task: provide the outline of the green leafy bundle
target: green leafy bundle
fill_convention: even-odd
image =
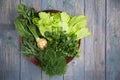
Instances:
[[[24,40],[22,44],[22,53],[29,57],[34,57],[40,60],[41,64],[40,63],[40,68],[48,74],[49,76],[60,75],[64,74],[66,71],[67,65],[66,61],[66,57],[72,57],[77,56],[80,54],[78,48],[78,40],[90,35],[91,34],[87,27],[86,28],[87,22],[87,20],[85,16],[83,15],[75,16],[71,16],[64,12],[51,13],[41,12],[37,13],[33,8],[30,8],[22,4],[19,4],[18,7],[18,13],[19,15],[14,21],[16,28],[21,36],[25,39]]]

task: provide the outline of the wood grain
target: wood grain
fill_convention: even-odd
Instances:
[[[28,6],[29,7],[33,8],[37,11],[40,11],[41,9],[41,4],[42,0],[21,0],[21,4],[22,3]]]
[[[17,15],[16,10],[17,6],[20,1],[21,0],[0,0],[0,24],[13,24],[13,20]]]
[[[8,29],[4,30],[6,29],[2,30],[0,28],[0,80],[21,80],[19,79],[20,73],[20,60],[19,45],[19,38],[17,32],[14,30],[6,30]]]
[[[120,26],[120,0],[0,0],[0,52],[0,80],[119,80],[120,78]],[[34,7],[37,11],[51,9],[53,9],[67,12],[72,15],[85,14],[88,18],[88,26],[92,33],[92,36],[86,38],[81,41],[81,55],[80,57],[73,60],[67,65],[68,67],[66,74],[61,76],[55,76],[51,78],[42,71],[36,66],[30,62],[29,61],[26,56],[20,54],[20,45],[18,32],[16,31],[13,23],[13,19],[17,16],[17,6],[20,2],[25,4],[30,7]]]
[[[106,80],[119,80],[120,78],[120,66],[119,68],[120,64],[120,0],[113,0],[115,1],[111,0],[107,0],[107,16],[106,31]]]
[[[85,13],[88,18],[88,26],[92,33],[92,36],[91,36],[87,38],[85,38],[85,48],[84,46],[85,50],[85,80],[105,80],[105,0],[85,0]]]
[[[21,55],[21,80],[42,80],[41,77],[41,70],[38,68],[40,67],[38,67],[29,61],[27,57],[25,55]]]

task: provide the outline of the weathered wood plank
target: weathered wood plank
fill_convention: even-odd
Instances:
[[[20,73],[20,60],[19,45],[19,38],[16,31],[14,30],[9,30],[5,29],[7,30],[3,29],[5,30],[0,29],[0,80],[21,80],[19,79]],[[9,27],[11,27],[10,25]]]
[[[92,36],[87,38],[85,38],[85,48],[84,46],[85,50],[85,80],[105,80],[105,0],[85,0],[85,13],[88,18],[88,26],[92,32]]]
[[[21,55],[21,80],[42,80],[41,77],[42,79],[41,74],[41,70],[39,69],[40,68],[30,62],[26,56],[25,55]],[[36,1],[32,0],[21,0],[21,4],[22,3],[30,7],[33,7],[38,11],[42,10],[41,9],[41,0],[34,0]]]
[[[41,7],[42,5],[42,10],[54,9],[55,10],[56,9],[55,5],[56,7],[55,0],[42,0]]]
[[[22,3],[28,6],[28,7],[32,7],[35,8],[36,11],[40,11],[41,9],[41,4],[42,0],[21,0],[21,4]]]
[[[0,11],[1,9],[0,14],[0,24],[13,24],[13,20],[16,16],[16,9],[18,4],[20,0],[0,0]]]
[[[41,6],[42,4],[42,10],[50,10],[50,9],[54,10],[58,10],[63,11],[63,1],[61,0],[57,1],[59,0],[42,0]]]
[[[107,19],[106,34],[107,34],[106,37],[106,80],[120,80],[120,66],[119,68],[120,64],[120,0],[107,0],[107,6],[106,4],[107,8]]]
[[[40,68],[30,62],[26,56],[24,55],[22,55],[21,58],[21,80],[42,80],[41,77],[41,70],[39,69]]]
[[[76,58],[68,64],[68,68],[66,74],[64,76],[64,80],[84,80],[84,40],[85,39],[81,40],[81,45],[80,50],[81,48],[81,54],[79,58]],[[74,0],[68,1],[70,0],[64,0],[63,4],[64,2],[63,6],[65,7],[63,8],[64,10],[65,11],[72,15],[75,15],[84,14],[84,0]]]
[[[61,0],[57,1],[59,0],[42,0],[41,6],[42,8],[42,10],[57,10],[62,11],[63,9],[63,1]],[[42,73],[42,80],[63,80],[63,75],[61,76],[55,76],[51,78],[43,72]]]
[[[14,25],[4,24],[0,24],[0,30],[15,30],[15,26]]]
[[[75,3],[79,0],[75,1],[77,0],[63,0],[63,11],[67,12],[71,15],[74,15],[75,13],[75,8],[77,7],[75,7],[77,3]],[[81,4],[81,3],[80,2],[80,4]]]

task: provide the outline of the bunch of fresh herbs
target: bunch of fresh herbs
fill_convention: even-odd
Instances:
[[[85,16],[83,15],[75,16],[71,16],[64,12],[51,13],[41,12],[37,13],[34,9],[35,8],[30,8],[26,6],[23,4],[19,4],[18,6],[18,10],[17,10],[19,15],[14,21],[16,28],[18,31],[20,35],[20,36],[24,38],[24,40],[22,44],[22,53],[28,56],[29,57],[35,57],[40,60],[41,64],[40,65],[41,69],[46,72],[49,76],[60,75],[64,74],[66,72],[66,68],[67,64],[66,61],[66,57],[73,57],[79,55],[78,46],[78,40],[90,35],[91,34],[87,27],[86,28],[87,22],[87,20]]]

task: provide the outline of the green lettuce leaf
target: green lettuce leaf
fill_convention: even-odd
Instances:
[[[87,27],[86,28],[87,24],[87,17],[83,15],[78,15],[80,16],[75,16],[71,18],[68,24],[69,24],[68,34],[76,34],[77,36],[77,40],[78,40],[91,35],[91,33]]]
[[[87,17],[83,15],[75,16],[71,16],[65,12],[51,13],[52,14],[44,12],[41,12],[37,15],[39,15],[39,18],[34,18],[33,21],[34,24],[37,25],[38,29],[39,27],[40,32],[42,35],[42,36],[46,37],[45,34],[46,31],[51,32],[53,31],[57,33],[58,34],[60,34],[60,30],[67,32],[65,33],[70,35],[75,34],[77,37],[76,41],[77,40],[78,40],[88,36],[92,34],[91,33],[87,27],[86,28],[87,24]]]
[[[91,33],[88,28],[83,28],[79,30],[75,33],[77,36],[77,40],[78,40],[91,35]]]
[[[62,12],[61,15],[61,21],[66,22],[68,22],[70,20],[70,16],[65,12]]]

